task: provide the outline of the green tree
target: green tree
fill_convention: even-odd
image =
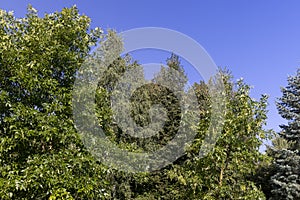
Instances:
[[[289,147],[289,143],[287,141],[280,137],[276,136],[275,138],[272,138],[272,144],[267,146],[266,152],[266,156],[264,160],[258,164],[257,174],[251,179],[257,184],[257,186],[261,188],[264,193],[266,197],[266,199],[268,199],[272,196],[271,192],[272,188],[270,183],[270,179],[275,173],[275,169],[274,158],[277,151],[280,151],[288,148]]]
[[[288,77],[288,86],[281,89],[283,95],[282,96],[277,103],[277,107],[280,115],[287,120],[288,124],[286,125],[281,125],[282,131],[278,134],[279,138],[275,142],[275,146],[270,149],[270,153],[274,160],[274,162],[272,166],[274,171],[269,181],[271,189],[271,195],[270,199],[279,200],[283,199],[294,200],[300,198],[300,150],[299,152],[300,144],[300,76],[300,71],[298,68],[297,75]]]
[[[198,98],[200,118],[198,133],[194,141],[191,145],[186,147],[186,154],[161,170],[149,173],[143,173],[128,175],[128,173],[126,178],[118,180],[129,180],[126,192],[131,198],[138,199],[226,199],[265,199],[264,194],[255,184],[252,178],[256,173],[257,165],[265,159],[265,156],[258,151],[263,139],[267,136],[267,132],[262,128],[265,123],[266,115],[267,97],[263,95],[259,101],[252,99],[249,95],[250,87],[241,80],[236,83],[231,81],[231,76],[227,73],[223,73],[222,76],[225,84],[226,100],[226,112],[223,132],[216,145],[213,151],[203,158],[198,157],[200,148],[206,133],[211,116],[211,98],[208,91],[208,87],[205,83],[195,84],[193,88]],[[163,77],[164,73],[158,75],[158,79]],[[168,68],[162,70],[167,72]]]
[[[250,87],[241,80],[236,83],[232,82],[230,74],[222,72],[223,79],[226,95],[226,106],[225,119],[222,134],[218,140],[212,152],[203,158],[198,158],[197,155],[203,140],[202,138],[206,131],[211,109],[201,111],[209,112],[205,116],[204,120],[199,125],[199,136],[190,148],[188,152],[189,158],[182,166],[178,166],[180,170],[181,178],[178,177],[182,186],[186,192],[184,198],[187,199],[255,199],[264,198],[263,194],[250,178],[256,173],[256,165],[265,158],[259,151],[259,147],[262,143],[262,139],[266,137],[267,133],[262,128],[265,123],[266,115],[267,97],[263,95],[258,102],[249,96]],[[201,84],[195,86],[202,90],[206,90]],[[174,167],[173,174],[179,170]],[[209,106],[212,99],[207,99]],[[202,101],[206,99],[202,97]],[[203,94],[203,92],[198,93]]]
[[[116,37],[112,30],[105,34],[99,29],[90,30],[89,26],[90,18],[80,15],[75,7],[39,17],[35,9],[29,7],[26,17],[17,20],[10,12],[1,11],[0,16],[0,101],[0,199],[7,199],[255,199],[264,198],[262,193],[250,179],[255,173],[257,164],[265,157],[258,150],[262,140],[267,134],[262,128],[266,118],[266,96],[257,101],[251,98],[249,94],[250,87],[242,81],[233,82],[229,74],[221,73],[224,82],[226,97],[226,110],[223,131],[213,151],[203,158],[198,157],[200,148],[207,133],[212,115],[214,95],[208,91],[209,85],[202,82],[190,88],[186,87],[187,78],[180,63],[179,57],[173,54],[167,61],[167,67],[163,67],[151,83],[140,86],[144,81],[141,66],[129,56],[122,57],[118,55],[105,71],[98,72],[102,78],[97,84],[95,96],[97,105],[95,113],[89,113],[97,116],[97,122],[111,141],[120,147],[132,152],[154,151],[167,143],[177,133],[179,125],[183,122],[189,126],[189,118],[183,118],[179,100],[190,101],[183,96],[195,92],[199,105],[196,111],[200,118],[197,127],[197,134],[193,143],[186,146],[185,154],[169,165],[159,170],[147,173],[129,173],[107,168],[93,158],[84,146],[74,125],[72,109],[72,90],[75,79],[81,76],[79,69],[88,58],[94,61],[101,55],[96,53],[89,56],[90,48],[100,40]],[[143,128],[151,122],[153,116],[158,117],[153,127],[161,127],[160,120],[167,119],[158,134],[140,139],[128,134],[134,132],[137,127],[123,127],[115,112],[122,116],[131,116],[134,122]],[[164,116],[159,110],[151,110],[152,105],[161,104],[167,111]],[[113,51],[113,47],[100,42],[104,51]],[[125,104],[125,100],[130,95],[130,104]],[[115,96],[117,101],[116,106],[112,105]],[[133,92],[123,88],[136,88]],[[134,69],[134,74],[125,73]],[[125,75],[126,81],[121,80]]]
[[[155,151],[167,143],[176,133],[178,125],[180,111],[178,101],[174,93],[183,91],[186,78],[177,56],[173,55],[167,60],[167,68],[162,67],[161,71],[156,75],[154,80],[150,83],[145,82],[143,73],[140,66],[135,62],[132,61],[129,55],[124,58],[119,58],[109,65],[107,70],[103,75],[99,83],[96,95],[98,105],[97,110],[100,126],[104,128],[110,139],[120,147],[133,152],[150,151]],[[159,193],[151,194],[150,191],[159,189],[159,192],[163,190],[162,182],[166,183],[166,179],[165,170],[151,173],[139,173],[137,174],[114,171],[114,179],[113,183],[115,187],[113,194],[114,198],[126,199],[131,198],[150,198],[150,196],[157,198]],[[126,121],[130,116],[140,128],[144,129],[151,123],[150,132],[144,134],[151,134],[151,137],[134,137],[127,133],[137,131],[131,127],[123,126],[114,118],[127,116]],[[159,114],[159,110],[150,110],[154,105],[162,105],[168,112]],[[175,84],[180,86],[174,91],[171,91],[167,88],[172,88]],[[118,102],[110,101],[112,97],[117,97]],[[164,195],[172,199],[172,192]],[[183,78],[184,81],[178,82],[178,78]],[[165,125],[160,123],[166,119]],[[168,81],[164,81],[166,78],[172,79]],[[175,72],[180,70],[181,75]],[[130,99],[130,105],[126,100]],[[171,66],[174,71],[170,72]],[[152,120],[154,116],[157,120]],[[111,106],[114,102],[116,105]],[[143,85],[138,87],[136,85]],[[173,85],[167,85],[168,83]]]
[[[300,135],[299,130],[300,130],[299,126],[300,114],[299,102],[300,90],[300,69],[298,69],[296,75],[294,76],[290,76],[288,79],[288,86],[284,88],[280,88],[283,94],[282,96],[277,103],[277,107],[280,115],[289,122],[288,123],[287,125],[280,125],[281,129],[282,127],[282,132],[279,133],[279,135],[289,142],[293,143],[291,149],[299,150],[300,146]]]
[[[90,19],[86,16],[80,15],[76,7],[66,8],[61,11],[39,17],[37,11],[29,5],[27,15],[23,18],[15,18],[11,12],[0,10],[0,101],[0,199],[58,199],[63,198],[72,199],[100,199],[109,198],[110,194],[109,178],[107,174],[107,169],[94,160],[84,147],[73,125],[72,114],[72,89],[76,73],[89,52],[92,45],[96,45],[98,40],[102,37],[102,30],[98,28],[91,31],[89,27]]]

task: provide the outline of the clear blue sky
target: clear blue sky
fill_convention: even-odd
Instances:
[[[297,69],[300,65],[300,1],[294,0],[281,1],[277,0],[260,1],[256,0],[190,0],[186,1],[168,0],[155,0],[147,1],[137,0],[75,1],[64,0],[64,1],[37,0],[25,1],[1,0],[0,5],[1,9],[14,11],[17,17],[23,17],[28,3],[32,4],[41,14],[53,12],[76,4],[81,13],[85,14],[92,19],[92,27],[98,26],[104,29],[112,28],[118,31],[123,31],[134,28],[149,26],[154,26],[168,28],[179,31],[193,38],[205,48],[218,66],[226,67],[231,71],[236,79],[243,77],[246,82],[254,87],[251,94],[255,98],[259,98],[259,94],[270,94],[268,127],[279,131],[278,127],[283,121],[278,114],[274,103],[276,98],[281,96],[280,86],[287,86],[287,76],[295,74]]]

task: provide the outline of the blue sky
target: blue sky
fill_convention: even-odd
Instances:
[[[284,122],[278,114],[275,105],[276,98],[281,96],[280,86],[287,86],[287,76],[295,74],[297,68],[300,64],[300,1],[294,0],[281,1],[277,0],[267,0],[263,1],[253,0],[230,0],[226,1],[216,0],[198,0],[180,1],[158,0],[144,1],[140,0],[74,1],[57,1],[43,0],[19,1],[1,0],[0,5],[1,9],[14,11],[17,17],[23,17],[28,3],[32,4],[41,14],[53,12],[76,4],[82,14],[89,16],[92,20],[92,27],[98,26],[104,29],[111,28],[119,31],[123,31],[134,28],[150,26],[169,28],[183,33],[193,38],[204,47],[218,66],[226,67],[231,71],[236,79],[243,77],[245,82],[253,86],[251,96],[258,99],[260,94],[270,94],[269,104],[268,127],[278,131],[278,125]]]

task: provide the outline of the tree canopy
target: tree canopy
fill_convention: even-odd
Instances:
[[[288,142],[277,141],[281,146],[274,154],[274,174],[269,174],[271,188],[265,189],[257,179],[260,166],[265,162],[269,163],[269,157],[259,151],[259,147],[269,134],[264,129],[267,117],[267,96],[263,95],[257,100],[250,97],[250,86],[242,80],[234,81],[230,72],[221,69],[218,75],[224,84],[224,105],[219,105],[224,119],[221,135],[215,143],[207,144],[215,147],[201,158],[199,154],[207,134],[214,134],[209,125],[211,120],[219,120],[213,118],[213,98],[217,98],[210,91],[210,84],[199,80],[190,87],[186,87],[188,79],[179,57],[173,53],[150,82],[146,82],[141,64],[129,55],[119,55],[102,73],[95,92],[95,115],[99,126],[112,143],[129,152],[153,152],[171,142],[182,125],[187,132],[184,136],[189,135],[191,130],[195,130],[196,135],[191,143],[184,144],[184,153],[169,164],[157,170],[146,172],[126,172],[106,165],[103,159],[110,159],[110,155],[103,155],[102,160],[98,160],[88,149],[75,126],[72,100],[75,80],[80,76],[80,68],[87,59],[94,59],[97,54],[90,53],[93,46],[102,45],[103,40],[117,36],[113,31],[104,31],[100,28],[90,29],[90,20],[87,16],[81,15],[76,7],[66,8],[59,12],[48,14],[40,17],[35,9],[29,6],[26,16],[22,18],[15,18],[11,12],[0,10],[0,172],[0,199],[167,199],[265,199],[271,195],[273,199],[297,199],[299,195],[299,118],[300,70],[296,76],[289,78],[289,86],[283,90],[283,95],[278,104],[279,113],[290,122],[286,125],[281,126],[283,130],[279,135]],[[185,112],[179,101],[191,103],[191,98],[194,94],[198,107],[193,107],[192,112]],[[130,118],[137,126],[127,126]],[[139,138],[133,135],[138,130],[143,137]],[[196,127],[191,125],[193,119],[197,119]],[[169,155],[177,153],[170,148]],[[147,129],[150,123],[153,129]],[[184,111],[189,117],[184,118]]]
[[[89,30],[90,19],[84,15],[80,15],[76,7],[63,9],[61,12],[57,12],[40,17],[35,9],[29,6],[26,17],[19,19],[15,18],[12,13],[1,10],[0,17],[0,68],[0,84],[1,88],[0,95],[0,109],[0,199],[55,199],[64,198],[103,199],[110,194],[109,183],[105,177],[108,171],[96,162],[85,149],[73,125],[71,103],[72,97],[71,93],[76,71],[90,51],[90,46],[95,45],[102,34],[101,29]]]

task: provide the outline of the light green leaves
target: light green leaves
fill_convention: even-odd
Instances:
[[[11,12],[0,11],[0,98],[0,145],[0,199],[73,199],[73,197],[85,199],[101,199],[110,195],[107,182],[103,175],[105,168],[94,161],[84,149],[73,125],[71,107],[71,95],[75,74],[81,64],[90,51],[90,45],[95,45],[102,36],[102,29],[89,30],[90,19],[79,14],[76,7],[66,8],[59,12],[47,14],[43,17],[38,16],[37,10],[29,6],[27,16],[21,19],[16,19]]]

